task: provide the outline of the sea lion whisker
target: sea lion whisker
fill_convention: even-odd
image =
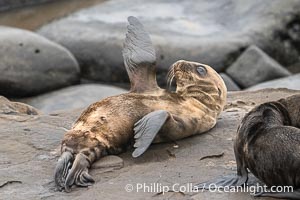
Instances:
[[[167,83],[168,89],[171,89],[172,82],[175,76],[174,67],[175,66],[171,66],[171,67],[167,74]]]

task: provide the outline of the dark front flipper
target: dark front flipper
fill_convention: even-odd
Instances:
[[[55,171],[55,180],[56,186],[57,186],[59,190],[62,190],[64,187],[65,189],[65,181],[67,177],[69,171],[72,165],[74,158],[73,154],[70,152],[66,151],[65,153],[64,151],[58,161]]]
[[[70,187],[74,184],[78,186],[82,186],[85,187],[91,185],[95,182],[92,177],[88,174],[88,168],[90,168],[90,161],[89,161],[87,156],[82,153],[78,153],[80,154],[77,154],[72,167],[69,172],[67,178],[66,177],[65,188],[66,192],[68,192],[70,191]]]
[[[269,197],[283,199],[292,199],[299,200],[300,198],[300,190],[295,190],[292,192],[263,192],[255,193],[254,196],[257,197]]]
[[[162,110],[158,110],[150,113],[145,116],[135,124],[134,130],[135,136],[134,135],[135,141],[134,147],[136,147],[136,148],[132,154],[133,157],[137,157],[144,153],[148,148],[154,139],[157,134],[164,124],[168,118],[169,115],[167,111]]]
[[[247,181],[248,177],[247,174],[242,176],[239,176],[235,174],[232,175],[224,176],[207,182],[201,183],[197,185],[194,186],[197,187],[200,189],[207,189],[205,190],[214,189],[220,187],[231,187],[240,186],[244,185]]]
[[[130,79],[131,85],[131,92],[142,92],[146,91],[159,89],[156,80],[155,75],[155,71],[156,57],[154,48],[151,41],[150,37],[142,25],[137,18],[130,16],[128,19],[129,24],[127,28],[128,30],[124,43],[123,52],[123,57],[125,66]]]

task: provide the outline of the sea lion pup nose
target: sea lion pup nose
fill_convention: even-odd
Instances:
[[[289,199],[300,199],[300,111],[300,93],[287,98],[272,102],[267,102],[256,107],[244,117],[238,129],[236,138],[234,144],[234,150],[237,166],[237,174],[232,176],[223,177],[206,183],[199,184],[198,187],[207,189],[211,186],[232,187],[246,185],[248,178],[248,169],[261,181],[265,183],[268,187],[275,186],[290,186],[294,188],[289,190],[278,192],[274,191],[270,192],[265,191],[261,191],[255,194],[255,196],[262,197],[269,197]]]
[[[206,65],[194,62],[184,61],[177,61],[171,68],[168,77],[176,80],[177,88],[176,92],[172,92],[162,89],[157,85],[155,72],[156,56],[150,37],[139,20],[134,17],[129,17],[126,37],[124,42],[123,53],[124,62],[131,84],[130,92],[123,94],[106,98],[89,106],[81,115],[70,130],[64,136],[61,146],[61,155],[55,170],[55,182],[59,189],[69,191],[73,185],[88,186],[94,183],[93,178],[89,175],[88,170],[95,161],[108,154],[118,154],[124,152],[129,144],[134,143],[133,157],[137,157],[143,154],[152,143],[172,141],[209,131],[216,124],[217,118],[226,103],[226,88],[222,79],[213,69]]]

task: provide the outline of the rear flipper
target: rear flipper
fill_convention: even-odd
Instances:
[[[97,157],[95,151],[93,151],[89,149],[90,150],[84,150],[77,154],[76,155],[76,156],[72,153],[68,151],[63,152],[59,160],[55,170],[55,182],[59,190],[63,190],[63,188],[66,192],[70,192],[71,186],[74,185],[86,187],[92,185],[94,182],[93,178],[89,175],[88,170],[93,162],[94,162],[99,155]]]
[[[247,181],[248,177],[247,174],[245,174],[241,176],[235,175],[237,174],[231,174],[233,175],[224,176],[213,180],[195,185],[195,187],[197,187],[200,189],[206,189],[206,190],[218,188],[223,187],[233,187],[240,186],[244,185]]]
[[[263,192],[255,193],[254,196],[257,197],[269,197],[283,199],[295,199],[299,200],[300,198],[300,190],[298,189],[299,190],[295,190],[291,192]]]
[[[59,190],[61,190],[65,188],[65,182],[69,171],[72,166],[73,160],[74,160],[74,156],[71,152],[67,151],[65,152],[63,152],[57,163],[55,171],[55,183]]]

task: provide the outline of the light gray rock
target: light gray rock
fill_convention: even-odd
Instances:
[[[220,73],[220,75],[222,78],[227,88],[227,91],[237,91],[241,90],[239,86],[226,74],[224,73]]]
[[[249,88],[246,90],[258,90],[268,88],[286,88],[296,90],[300,90],[300,73],[298,74],[287,77],[274,80],[262,83],[259,84]]]
[[[291,75],[291,74],[287,69],[283,68],[280,64],[270,57],[260,49],[255,46],[250,46],[225,72],[237,83],[242,87],[245,88],[255,85],[262,82]]]
[[[103,158],[98,161],[95,162],[92,166],[93,169],[104,169],[102,168],[109,169],[119,169],[123,167],[124,166],[124,162],[123,159],[118,156],[112,155],[110,155]]]
[[[0,94],[7,96],[28,96],[38,94],[77,83],[79,80],[80,69],[77,62],[72,54],[65,48],[35,33],[20,29],[0,26],[0,88]]]
[[[126,92],[126,90],[117,87],[105,85],[97,84],[84,84],[80,85],[72,86],[54,91],[34,97],[27,98],[18,100],[33,106],[46,113],[48,113],[60,110],[67,110],[87,107],[88,106],[93,103],[109,96],[120,94]]]
[[[219,72],[231,64],[242,51],[251,44],[257,44],[273,56],[284,62],[293,62],[298,59],[298,54],[294,47],[290,45],[286,51],[281,39],[275,38],[275,32],[286,31],[286,24],[292,20],[293,13],[298,13],[300,9],[300,0],[267,0],[263,1],[253,0],[240,1],[236,0],[214,1],[201,1],[193,0],[183,1],[155,0],[151,1],[143,0],[114,0],[75,13],[67,17],[44,26],[37,32],[57,42],[68,48],[78,60],[85,78],[106,81],[128,81],[123,62],[121,52],[126,30],[126,20],[128,16],[133,15],[139,18],[149,32],[157,51],[158,71],[158,80],[160,84],[165,84],[165,73],[172,63],[180,59],[191,60],[209,64]]]

